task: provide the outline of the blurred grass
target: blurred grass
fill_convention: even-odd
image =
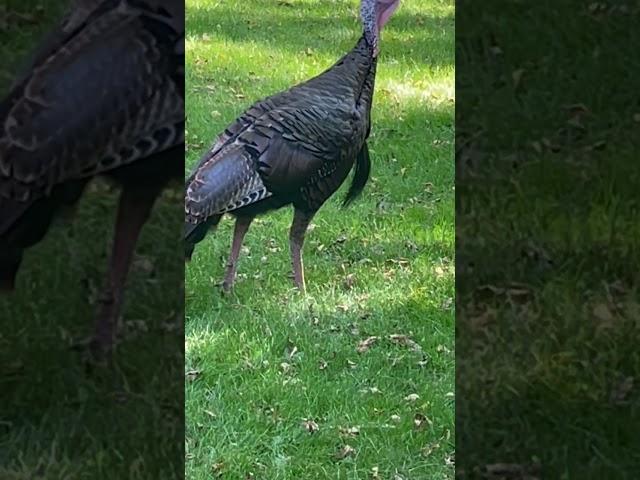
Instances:
[[[477,478],[477,469],[493,464],[516,464],[537,478],[590,479],[633,479],[640,468],[637,434],[640,424],[640,397],[636,383],[640,373],[638,279],[640,268],[638,224],[638,125],[640,109],[636,84],[640,61],[631,46],[638,42],[639,6],[624,2],[521,2],[501,1],[479,6],[476,1],[458,4],[457,75],[457,246],[457,455],[461,478]]]
[[[370,478],[377,469],[381,478],[431,479],[452,477],[454,436],[453,359],[454,219],[453,154],[453,1],[418,0],[403,3],[383,32],[370,143],[373,177],[361,200],[350,210],[340,211],[336,197],[321,209],[307,238],[305,253],[308,295],[304,299],[291,289],[287,233],[292,214],[287,208],[256,221],[247,235],[235,293],[222,298],[216,285],[221,279],[231,240],[232,221],[225,219],[218,230],[199,245],[186,274],[186,356],[187,478],[195,480],[215,477],[235,479]],[[220,131],[255,100],[284,89],[323,71],[355,44],[361,32],[356,1],[224,1],[187,0],[187,173]],[[423,348],[418,353],[388,340],[390,334],[406,334]],[[382,338],[366,352],[358,355],[357,344],[372,335]],[[339,462],[333,456],[347,444],[355,449],[354,455]],[[313,434],[308,432],[309,420],[319,427]],[[359,435],[345,431],[358,426]]]
[[[90,478],[113,479],[172,479],[181,476],[183,461],[183,391],[182,376],[183,354],[182,330],[183,268],[181,236],[183,216],[181,187],[160,200],[143,232],[134,269],[130,277],[124,316],[123,340],[116,354],[116,364],[111,368],[89,374],[84,369],[79,355],[69,350],[70,341],[88,335],[92,328],[94,309],[92,300],[103,283],[112,236],[118,192],[98,181],[83,198],[73,219],[59,221],[42,243],[28,251],[18,278],[18,291],[9,297],[0,298],[0,447],[0,479],[68,479]],[[65,2],[48,2],[33,0],[10,1],[0,6],[0,95],[5,94],[17,70],[38,40],[57,20]]]

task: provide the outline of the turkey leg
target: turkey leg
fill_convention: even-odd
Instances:
[[[232,289],[235,279],[238,259],[244,238],[252,222],[255,217],[251,216],[239,216],[236,220],[231,250],[226,269],[223,285],[223,290],[226,294]]]
[[[294,212],[294,216],[290,230],[290,246],[292,262],[294,283],[299,290],[304,293],[306,289],[304,275],[304,270],[302,258],[302,250],[305,238],[306,231],[315,213],[316,212],[306,212],[296,208]]]
[[[114,240],[106,284],[100,296],[98,311],[95,321],[94,337],[91,342],[91,353],[98,358],[112,350],[117,323],[122,309],[125,282],[128,274],[137,242],[142,228],[149,216],[154,203],[162,186],[154,186],[125,185],[121,193],[116,222]]]

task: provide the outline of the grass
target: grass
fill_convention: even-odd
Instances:
[[[457,54],[457,101],[460,109],[456,129],[460,150],[457,180],[457,337],[456,341],[457,395],[457,455],[461,478],[476,478],[487,464],[512,464],[538,478],[585,479],[636,479],[640,461],[636,438],[640,426],[638,298],[640,255],[638,227],[638,99],[634,84],[640,62],[628,46],[638,41],[638,8],[610,2],[594,4],[579,2],[524,4],[502,1],[480,7],[470,1],[459,6],[457,21],[460,33]]]
[[[181,238],[183,216],[181,190],[161,199],[143,233],[135,266],[130,278],[122,341],[112,368],[86,373],[79,354],[68,349],[71,341],[88,335],[92,325],[95,293],[102,285],[113,228],[118,193],[98,181],[79,204],[73,221],[59,221],[41,244],[29,250],[18,278],[18,291],[10,297],[0,298],[0,317],[3,321],[0,342],[0,478],[16,480],[38,478],[53,479],[168,479],[179,478],[183,471],[183,345],[182,338],[183,266]],[[3,60],[3,72],[0,78],[0,95],[4,95],[17,68],[40,37],[57,19],[63,2],[20,0],[0,8],[0,50]]]
[[[287,234],[292,212],[286,209],[263,217],[249,230],[239,268],[240,277],[232,296],[222,297],[218,288],[231,239],[232,221],[224,220],[217,231],[200,244],[186,272],[186,475],[191,480],[212,478],[329,479],[401,478],[412,479],[453,478],[454,422],[454,296],[453,1],[416,0],[404,3],[384,30],[374,104],[371,140],[373,177],[361,200],[346,212],[338,208],[343,189],[318,213],[304,249],[308,293],[305,298],[291,288]],[[297,0],[288,2],[187,0],[187,173],[218,133],[252,102],[323,71],[355,44],[360,33],[356,1]],[[391,334],[407,335],[422,348],[417,352],[388,340]],[[358,345],[372,335],[380,338],[367,351],[357,353]],[[347,445],[355,450],[341,461],[335,457]]]

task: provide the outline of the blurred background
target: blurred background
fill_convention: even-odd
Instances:
[[[41,243],[27,251],[15,294],[0,299],[0,479],[47,478],[98,478],[111,479],[134,478],[177,478],[183,467],[183,338],[182,334],[183,302],[183,260],[182,237],[183,201],[181,185],[173,186],[157,202],[150,219],[144,228],[128,283],[120,340],[113,367],[87,372],[80,353],[70,350],[70,344],[91,334],[95,309],[95,296],[103,284],[113,235],[118,189],[99,179],[91,183],[72,217],[60,218]],[[69,1],[10,0],[0,6],[0,96],[5,96],[15,75],[43,36],[57,23]]]

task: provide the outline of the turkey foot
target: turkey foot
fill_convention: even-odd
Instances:
[[[230,255],[226,268],[225,276],[222,285],[223,293],[228,294],[232,290],[235,280],[237,269],[237,265],[240,252],[244,238],[252,222],[255,217],[251,216],[249,217],[237,217],[235,225]]]

